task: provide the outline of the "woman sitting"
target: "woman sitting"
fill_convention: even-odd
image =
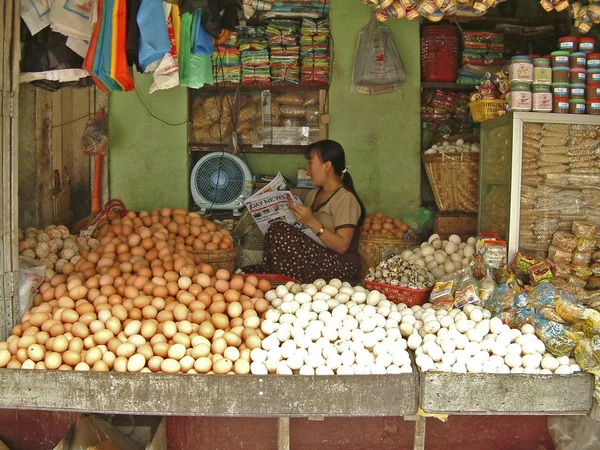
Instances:
[[[319,278],[327,280],[334,278],[353,283],[360,282],[361,265],[358,250],[358,240],[361,226],[365,216],[364,206],[355,192],[352,179],[348,171],[343,148],[339,143],[331,140],[323,140],[311,145],[307,151],[307,171],[313,185],[318,187],[309,193],[305,202],[306,206],[300,205],[291,205],[290,209],[298,221],[313,231],[321,241],[323,246],[286,222],[277,222],[272,224],[265,235],[263,265],[244,268],[245,272],[283,274],[304,283],[310,283]]]

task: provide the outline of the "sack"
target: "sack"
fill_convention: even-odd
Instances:
[[[380,24],[373,15],[368,23],[359,33],[355,54],[350,93],[375,94],[389,92],[399,89],[399,85],[407,80],[407,76],[391,32],[386,26]]]

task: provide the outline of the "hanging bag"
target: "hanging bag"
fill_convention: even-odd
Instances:
[[[355,54],[350,93],[375,94],[389,92],[399,89],[401,83],[407,81],[407,75],[395,44],[393,34],[385,25],[380,24],[373,14],[367,24],[359,33]]]

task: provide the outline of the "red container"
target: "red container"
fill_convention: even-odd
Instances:
[[[591,53],[594,51],[595,47],[595,38],[584,37],[579,39],[579,51],[587,53]]]
[[[429,25],[424,27],[421,39],[421,66],[422,80],[430,82],[456,82],[458,58],[459,34],[457,27],[450,25]]]
[[[429,298],[432,288],[428,289],[420,290],[409,289],[397,286],[390,285],[363,280],[366,289],[371,290],[377,290],[386,296],[387,300],[397,304],[402,303],[410,307],[424,304]]]
[[[232,274],[232,276],[238,275],[244,278],[251,276],[255,276],[259,279],[265,279],[270,282],[272,286],[284,285],[288,282],[298,283],[298,281],[292,278],[283,275],[275,274]]]

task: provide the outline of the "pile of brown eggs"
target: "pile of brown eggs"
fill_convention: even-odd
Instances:
[[[263,296],[271,287],[269,281],[250,276],[244,278],[202,261],[202,251],[227,250],[233,248],[233,239],[228,231],[198,214],[181,209],[165,208],[159,211],[130,213],[102,227],[99,234],[100,245],[93,251],[83,253],[71,272],[57,275],[41,286],[31,310],[25,313],[6,342],[0,342],[0,367],[30,369],[47,369],[93,371],[242,374],[250,373],[250,350],[260,347],[264,335],[260,329],[261,317],[271,305]]]

